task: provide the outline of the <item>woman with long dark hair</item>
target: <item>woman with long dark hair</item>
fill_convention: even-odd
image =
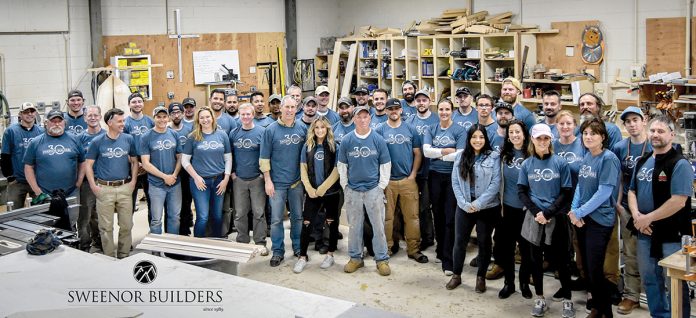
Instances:
[[[452,174],[452,186],[457,202],[457,208],[455,216],[455,240],[453,252],[453,275],[445,288],[452,290],[461,284],[461,275],[466,254],[466,250],[474,225],[476,227],[479,251],[478,265],[475,290],[478,294],[486,291],[485,276],[491,257],[492,240],[491,236],[495,225],[500,218],[500,201],[499,194],[501,178],[500,169],[500,154],[492,149],[484,125],[476,124],[469,129],[466,140],[466,149],[456,157]]]
[[[502,219],[495,232],[495,241],[494,252],[496,263],[504,269],[505,283],[498,296],[502,299],[508,298],[515,290],[515,248],[518,243],[521,252],[527,248],[527,241],[520,235],[524,216],[523,205],[519,198],[517,183],[522,162],[529,156],[527,150],[530,139],[528,129],[523,121],[511,120],[506,130],[506,134],[501,154],[502,188]],[[523,257],[519,272],[520,289],[524,298],[530,299],[532,295],[529,286],[529,261],[524,253],[520,253]]]
[[[301,152],[300,167],[301,178],[305,189],[305,199],[303,213],[303,224],[300,245],[300,256],[293,269],[294,273],[302,273],[308,261],[307,251],[311,235],[313,231],[313,221],[321,208],[325,209],[326,215],[326,223],[329,229],[329,237],[328,252],[320,267],[325,270],[334,264],[333,252],[337,249],[338,231],[339,192],[340,186],[338,182],[339,176],[336,166],[337,149],[330,123],[326,117],[320,115],[309,127],[307,133],[307,140]]]
[[[568,239],[556,238],[555,232],[560,230],[567,235],[567,231],[562,229],[567,223],[558,221],[558,216],[567,210],[572,192],[572,186],[569,166],[565,160],[554,153],[552,143],[553,135],[549,126],[543,123],[532,126],[529,150],[530,157],[523,162],[520,171],[518,183],[519,195],[525,211],[521,234],[529,243],[525,251],[527,259],[531,260],[530,266],[534,282],[536,297],[531,314],[536,317],[542,317],[548,309],[544,296],[543,283],[543,260],[544,245],[551,246],[558,240],[567,247]],[[563,287],[567,288],[567,295],[563,295],[563,308],[562,317],[575,317],[569,289],[570,277],[567,265],[558,267]],[[550,260],[556,252],[546,247],[547,255]]]
[[[608,292],[611,288],[604,276],[603,266],[608,243],[612,234],[615,220],[615,199],[612,194],[619,181],[620,161],[613,152],[606,148],[609,138],[605,124],[600,118],[595,117],[585,121],[581,126],[582,142],[587,151],[584,157],[579,171],[578,182],[568,216],[572,224],[578,228],[578,242],[583,255],[584,266],[589,283],[588,289],[592,294],[593,303],[591,317],[613,317],[612,306]]]

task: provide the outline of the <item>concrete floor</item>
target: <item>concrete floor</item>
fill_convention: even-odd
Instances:
[[[269,267],[270,256],[258,257],[247,264],[239,264],[239,276],[298,290],[354,302],[369,307],[376,308],[410,317],[530,317],[530,312],[533,306],[533,300],[524,299],[519,292],[504,300],[498,299],[497,295],[503,284],[503,280],[487,281],[488,290],[481,295],[474,292],[476,268],[468,266],[469,259],[476,255],[476,247],[470,244],[463,275],[463,284],[451,292],[443,287],[449,280],[435,262],[435,250],[433,246],[424,252],[431,261],[426,264],[420,264],[406,257],[404,241],[401,245],[402,249],[390,261],[392,275],[384,277],[377,273],[374,261],[370,258],[365,260],[365,267],[352,274],[343,273],[343,265],[350,259],[347,255],[347,235],[350,228],[340,225],[340,230],[346,238],[338,241],[338,250],[335,254],[336,265],[326,270],[320,269],[319,265],[325,256],[313,250],[314,243],[310,243],[309,264],[301,274],[295,274],[292,269],[296,260],[292,255],[291,242],[289,238],[289,222],[285,221],[286,235],[286,259],[279,267]],[[554,277],[544,276],[544,286],[549,308],[546,317],[561,317],[561,303],[552,301],[551,297],[561,285]],[[139,211],[135,213],[133,235],[133,242],[136,246],[148,232],[146,205],[141,201]],[[585,292],[572,292],[577,317],[585,317]],[[641,304],[640,308],[627,317],[649,317],[646,304]],[[232,234],[229,239],[234,239],[236,234]],[[267,247],[271,246],[269,237]]]

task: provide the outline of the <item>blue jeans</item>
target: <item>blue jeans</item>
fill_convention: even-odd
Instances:
[[[219,175],[213,177],[203,178],[206,188],[204,191],[199,191],[195,184],[194,178],[190,178],[189,182],[196,211],[196,219],[194,227],[194,237],[205,237],[209,216],[212,222],[211,231],[211,237],[222,237],[222,208],[224,196],[216,194],[218,184],[223,180],[223,175]]]
[[[662,267],[657,264],[659,260],[650,256],[651,237],[640,233],[637,238],[637,259],[640,276],[642,280],[642,284],[647,297],[649,310],[652,317],[670,317],[670,298],[669,283],[666,284],[665,272]],[[686,283],[682,282],[683,293],[682,306],[683,317],[689,317],[690,313],[690,303],[688,287]],[[662,249],[663,257],[666,257],[678,251],[681,247],[679,242],[662,243]]]
[[[385,221],[385,198],[384,191],[379,186],[365,192],[356,191],[346,187],[344,191],[344,195],[345,207],[350,228],[349,235],[349,255],[352,259],[361,260],[363,253],[363,224],[366,211],[373,229],[373,233],[372,242],[375,255],[374,259],[378,262],[388,260],[387,248],[387,244],[384,225]]]
[[[154,234],[162,234],[162,220],[164,212],[164,205],[167,204],[167,223],[166,232],[172,234],[179,234],[180,218],[180,214],[182,203],[181,183],[177,183],[176,185],[170,187],[166,186],[161,188],[150,184],[149,188],[151,221],[150,224],[150,232]]]
[[[271,237],[273,256],[284,256],[285,251],[284,242],[284,237],[283,218],[287,201],[289,205],[289,215],[291,227],[290,232],[292,243],[293,253],[300,253],[300,243],[302,223],[303,219],[302,212],[304,189],[302,184],[298,183],[294,188],[279,189],[275,188],[275,195],[269,199],[271,210]]]

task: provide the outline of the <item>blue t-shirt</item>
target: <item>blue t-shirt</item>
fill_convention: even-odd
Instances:
[[[569,166],[564,159],[556,155],[550,155],[552,156],[543,160],[535,156],[531,156],[524,161],[521,168],[519,177],[518,184],[528,186],[530,190],[529,194],[533,203],[539,208],[546,211],[554,202],[561,192],[561,188],[571,188],[572,185]]]
[[[412,117],[413,116],[417,115],[417,108],[414,106],[409,106],[405,99],[401,99],[402,113],[402,119],[406,120]]]
[[[263,118],[254,118],[253,121],[255,125],[255,126],[259,126],[265,128],[271,124],[275,122],[275,121],[272,117],[268,116],[264,116]]]
[[[222,112],[221,116],[216,119],[216,122],[219,130],[223,130],[227,136],[230,132],[231,131],[237,127],[237,123],[236,122],[230,115],[225,112]]]
[[[580,168],[578,180],[579,198],[579,206],[583,205],[591,199],[594,194],[598,191],[599,185],[606,185],[616,187],[619,180],[620,162],[614,153],[609,150],[605,149],[599,155],[593,156],[589,151],[585,154]],[[615,214],[614,209],[616,197],[612,194],[609,199],[605,200],[596,210],[589,213],[589,217],[600,224],[606,226],[613,226],[615,218]],[[615,188],[614,193],[617,193]]]
[[[401,180],[409,176],[413,167],[414,159],[413,149],[418,149],[422,148],[420,136],[414,127],[402,121],[399,126],[395,128],[391,127],[388,122],[379,126],[375,131],[385,139],[390,156],[391,162],[391,169],[390,180]]]
[[[632,190],[637,191],[636,194],[639,211],[643,214],[647,214],[653,212],[656,208],[653,199],[653,173],[655,162],[654,157],[649,157],[636,173],[630,186]],[[677,162],[672,173],[672,178],[669,185],[671,195],[677,195],[692,196],[693,192],[692,188],[693,172],[691,166],[687,160],[682,159]],[[666,174],[664,181],[656,181],[661,183],[660,185],[668,186],[666,182]]]
[[[84,114],[77,117],[73,117],[66,112],[64,112],[64,116],[66,123],[66,128],[65,126],[66,131],[71,133],[75,135],[78,135],[85,131],[88,127],[88,126],[85,120]]]
[[[341,121],[341,119],[337,112],[333,110],[329,109],[328,109],[326,114],[323,114],[329,121],[331,125],[333,125]],[[323,115],[318,111],[317,111],[316,115]]]
[[[326,179],[324,171],[324,156],[325,154],[323,145],[317,143],[315,146],[313,164],[314,180],[314,184],[318,186],[322,184]],[[306,142],[303,146],[301,154],[300,163],[307,164],[307,146]]]
[[[644,154],[652,151],[652,147],[649,140],[639,144],[631,144],[630,137],[622,140],[614,145],[611,149],[621,162],[621,174],[623,195],[621,204],[626,208],[628,207],[627,195],[633,175],[635,165],[640,157]]]
[[[434,148],[455,148],[458,150],[463,150],[466,146],[466,133],[463,127],[453,124],[446,129],[442,129],[439,123],[427,130],[422,144],[429,144]],[[430,159],[430,170],[442,173],[452,173],[453,162],[448,161],[444,161],[440,159]]]
[[[251,180],[257,178],[261,173],[259,169],[259,163],[260,149],[262,142],[265,128],[255,125],[252,129],[246,130],[239,126],[231,132],[229,137],[232,148],[234,161],[233,162],[233,170],[237,176],[243,180]]]
[[[141,144],[139,154],[141,156],[146,155],[150,155],[150,163],[163,173],[168,175],[174,172],[176,165],[176,155],[182,152],[182,147],[179,141],[179,136],[175,131],[167,127],[165,133],[159,133],[153,129],[144,135],[141,139]],[[148,173],[148,180],[150,185],[160,188],[165,188],[170,187],[165,184],[163,179]],[[175,185],[179,183],[179,178],[177,178]]]
[[[26,149],[33,138],[42,134],[44,130],[34,124],[30,130],[26,129],[18,123],[15,123],[5,130],[2,141],[2,154],[11,154],[13,173],[17,181],[26,183],[26,180],[24,172],[24,163],[23,161]]]
[[[426,132],[431,127],[437,125],[439,121],[438,117],[433,113],[431,111],[430,116],[425,118],[421,118],[417,114],[408,118],[406,122],[414,127],[418,133],[422,143]],[[430,159],[425,157],[422,153],[422,159],[421,166],[418,173],[418,176],[423,177],[423,176],[427,177],[429,169],[430,163]]]
[[[390,162],[390,157],[388,147],[382,136],[372,131],[368,135],[365,139],[359,138],[354,132],[345,136],[340,146],[338,161],[347,165],[348,187],[353,190],[363,192],[373,189],[378,186],[380,177],[379,166]]]
[[[58,137],[55,137],[43,134],[34,138],[30,143],[27,149],[24,159],[25,164],[34,166],[36,180],[43,193],[51,194],[54,190],[63,189],[67,195],[72,193],[76,187],[78,165],[84,162],[85,156],[83,147],[79,144],[74,135],[65,133]]]
[[[505,140],[505,136],[503,136],[499,135],[496,130],[496,133],[489,140],[492,149],[500,153],[502,150],[504,143]]]
[[[301,152],[306,139],[307,126],[299,121],[295,121],[293,126],[290,127],[282,125],[278,122],[275,122],[266,128],[260,150],[260,159],[270,159],[270,175],[276,189],[283,190],[288,188],[295,183],[300,180],[300,171],[299,167]]]
[[[136,152],[139,152],[140,143],[140,139],[150,130],[154,127],[154,121],[149,117],[143,114],[143,117],[139,119],[135,119],[131,116],[128,116],[125,121],[124,133],[132,135],[136,144]]]
[[[86,130],[77,137],[78,142],[82,145],[84,153],[86,154],[89,150],[89,148],[91,144],[95,137],[102,135],[106,133],[106,129],[101,129],[95,134],[89,134],[87,130]]]
[[[181,128],[178,130],[174,130],[176,129],[169,127],[178,135],[179,143],[183,152],[183,148],[188,140],[188,136],[192,131],[193,127],[192,126],[187,124],[183,124]]]
[[[183,148],[183,153],[191,156],[191,164],[198,175],[204,178],[212,177],[220,175],[225,172],[225,166],[224,155],[230,153],[231,155],[231,150],[229,138],[222,130],[216,129],[212,134],[203,134],[203,140],[197,141],[190,136]]]
[[[547,124],[550,128],[552,135],[553,135],[553,139],[554,141],[559,139],[560,137],[560,135],[556,124]]]
[[[574,189],[577,184],[577,181],[581,163],[584,157],[586,150],[583,146],[580,138],[576,138],[571,144],[565,145],[561,143],[558,139],[553,141],[553,148],[556,154],[560,157],[566,160],[569,165],[571,173],[571,178]]]
[[[115,140],[111,138],[105,133],[94,138],[87,153],[86,159],[95,160],[94,167],[95,178],[107,181],[125,180],[130,177],[130,166],[129,157],[135,157],[137,155],[134,137],[121,132]]]
[[[536,124],[536,118],[534,114],[521,104],[516,104],[513,108],[513,113],[515,118],[525,123],[525,124],[530,132],[532,127]]]
[[[487,131],[487,136],[490,142],[494,139],[497,134],[497,130],[499,126],[498,126],[497,122],[494,122],[487,126],[485,126],[486,133]]]
[[[523,161],[525,159],[523,150],[514,149],[513,157],[510,163],[508,163],[501,157],[500,161],[501,161],[503,168],[502,172],[504,185],[503,194],[503,203],[514,208],[521,209],[523,205],[519,198],[519,192],[517,187],[520,169]]]
[[[334,124],[333,123],[332,129],[334,134],[334,138],[337,145],[340,145],[341,142],[344,137],[355,130],[355,125],[353,121],[351,121],[349,125],[345,125],[340,121]]]
[[[472,126],[478,122],[478,112],[473,106],[469,108],[472,110],[467,115],[463,115],[459,107],[453,113],[452,120],[458,125],[463,127],[467,131]]]
[[[376,129],[379,125],[387,121],[388,120],[388,116],[386,113],[382,115],[378,115],[375,113],[371,113],[371,119],[370,126],[372,129]],[[370,108],[371,112],[375,108]]]

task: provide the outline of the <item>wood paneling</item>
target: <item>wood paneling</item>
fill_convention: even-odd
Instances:
[[[232,33],[200,34],[199,38],[182,39],[182,52],[183,82],[179,83],[178,68],[177,41],[164,35],[104,36],[103,43],[106,49],[106,56],[105,65],[110,64],[110,57],[116,55],[116,47],[122,43],[134,42],[148,54],[152,55],[152,64],[163,64],[163,67],[152,68],[153,90],[152,94],[153,100],[145,103],[145,111],[147,115],[159,102],[171,103],[167,96],[167,92],[174,92],[175,96],[173,101],[180,101],[189,96],[196,98],[199,105],[207,104],[207,100],[202,100],[199,96],[205,95],[205,85],[194,85],[194,79],[192,55],[194,51],[239,50],[240,80],[245,84],[238,87],[239,92],[246,95],[253,85],[268,96],[268,84],[259,86],[259,78],[263,75],[258,73],[250,73],[250,67],[255,67],[257,62],[277,62],[276,47],[284,47],[284,33],[277,33]],[[175,79],[167,79],[165,73],[170,70],[175,72]]]
[[[684,66],[686,45],[685,44],[686,29],[685,31],[686,17],[675,17],[673,18],[658,18],[646,19],[646,71],[648,75],[660,72],[679,72],[685,76]],[[696,18],[692,18],[691,29],[691,73],[694,74],[694,66],[696,66],[696,30]]]
[[[557,22],[551,22],[551,29],[557,29],[560,31],[555,34],[537,34],[537,63],[543,64],[547,70],[553,68],[560,68],[565,73],[578,73],[584,69],[593,69],[596,77],[600,79],[600,65],[586,64],[582,59],[581,51],[582,49],[582,34],[586,25],[599,25],[599,21],[594,20],[589,21]],[[565,56],[566,46],[574,46],[574,56],[570,57]],[[610,46],[605,39],[605,50]]]

